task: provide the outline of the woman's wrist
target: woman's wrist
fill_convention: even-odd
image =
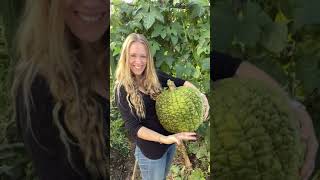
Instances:
[[[159,135],[158,140],[159,143],[162,144],[163,144],[163,139],[162,141],[163,135]]]

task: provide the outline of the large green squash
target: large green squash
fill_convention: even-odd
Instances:
[[[169,88],[162,91],[160,95],[156,98],[156,111],[160,122],[164,128],[168,131],[173,133],[184,132],[192,132],[196,130],[200,125],[203,121],[203,104],[201,94],[199,91],[193,88],[183,86],[175,87],[173,82],[169,80],[168,83]]]
[[[220,81],[212,86],[210,96],[211,140],[210,148],[211,154],[211,175],[213,180],[299,180],[299,173],[303,160],[303,145],[300,140],[299,131],[299,122],[295,117],[288,102],[288,98],[284,97],[278,92],[258,81],[254,80],[242,80],[235,78]]]

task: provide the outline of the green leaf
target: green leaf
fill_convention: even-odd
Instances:
[[[192,73],[196,71],[196,67],[195,69],[194,65],[189,62],[187,62],[186,65],[184,72],[184,74],[188,77],[189,77],[193,74]]]
[[[120,7],[120,11],[125,14],[131,16],[133,9],[130,7],[132,6],[130,6],[126,3],[121,3]]]
[[[194,18],[203,16],[206,10],[206,8],[207,8],[209,12],[209,1],[205,0],[191,0],[189,4],[191,9],[191,17]]]
[[[150,49],[151,47],[152,56],[154,56],[156,54],[157,50],[160,50],[160,44],[159,43],[155,41],[151,41],[151,45]]]
[[[201,67],[202,71],[206,71],[210,70],[210,58],[206,58],[202,60],[201,63]]]
[[[197,168],[197,169],[192,170],[192,172],[190,176],[189,175],[188,180],[205,180],[204,174],[201,169]]]
[[[279,53],[287,46],[288,34],[288,28],[286,24],[287,23],[272,23],[268,25],[264,31],[262,38],[261,43],[264,47],[270,51],[275,53]]]
[[[176,36],[182,32],[183,30],[183,29],[182,25],[178,22],[173,22],[175,23],[172,23],[170,27],[172,27],[170,29],[170,33]]]
[[[197,150],[196,156],[199,160],[200,159],[204,157],[206,157],[209,152],[207,150],[205,146],[201,146],[200,148],[199,146],[198,152]]]
[[[278,11],[277,16],[276,14],[275,22],[280,23],[285,23],[286,24],[290,22],[290,20],[284,15],[282,11]]]
[[[236,34],[237,40],[241,42],[250,47],[254,47],[259,40],[260,39],[260,35],[261,31],[259,26],[256,24],[251,23],[249,24],[239,24],[237,33]]]
[[[173,45],[176,45],[178,41],[178,37],[174,36],[171,36],[171,41]]]
[[[215,3],[213,7],[212,14],[212,20],[210,25],[211,27],[211,34],[213,41],[211,42],[213,49],[223,52],[227,50],[231,45],[236,31],[237,23],[236,17],[234,16],[232,7],[230,1],[224,1],[222,2],[220,1]]]
[[[190,0],[190,4],[193,5],[191,4],[196,4],[203,7],[208,6],[209,6],[209,1],[207,0]]]
[[[173,57],[170,56],[166,58],[165,61],[168,65],[168,66],[172,66],[172,65],[175,60]]]
[[[271,19],[266,18],[268,17],[258,4],[249,1],[246,5],[242,15],[237,17],[238,25],[237,24],[238,31],[236,32],[236,36],[237,40],[246,45],[250,47],[255,47],[260,38],[261,30],[262,26],[263,26],[269,22],[271,22]]]
[[[4,174],[12,177],[14,176],[12,172],[11,172],[14,167],[13,166],[1,165],[0,168],[0,174]]]
[[[134,17],[134,21],[140,22],[145,16],[144,17],[144,13],[141,12],[139,13],[135,16]]]
[[[130,27],[132,29],[136,28],[141,29],[142,27],[141,23],[138,21],[132,21],[128,22],[128,27]]]
[[[156,24],[155,24],[153,28],[153,32],[151,34],[152,39],[153,37],[157,37],[163,33],[164,31],[164,27],[162,25]]]
[[[192,10],[191,17],[194,18],[199,17],[203,15],[205,11],[205,9],[199,5],[197,4],[195,4],[191,6],[191,12]]]
[[[143,19],[143,24],[146,30],[147,28],[147,30],[154,24],[155,20],[155,17],[154,16],[150,14],[146,14],[144,18]]]
[[[298,59],[296,67],[297,77],[302,83],[304,86],[307,93],[311,93],[314,89],[319,88],[320,90],[320,62],[319,57],[312,55],[306,55],[302,57],[301,57]]]
[[[183,64],[182,65],[179,61],[176,65],[175,63],[176,76],[178,77],[182,77],[182,76],[184,72],[185,69],[186,71],[186,69]]]
[[[1,144],[0,147],[0,151],[9,150],[11,151],[15,149],[23,149],[24,147],[23,143],[15,143],[11,144]]]
[[[192,72],[192,77],[198,79],[201,75],[201,73],[199,69],[197,67],[193,73]]]
[[[171,72],[171,70],[169,66],[165,63],[162,63],[160,67],[160,69],[164,72]]]
[[[164,59],[162,58],[156,58],[155,60],[155,64],[158,69],[160,66],[161,66],[164,61]]]
[[[150,14],[151,12],[153,17],[154,15],[155,19],[156,19],[163,23],[164,23],[164,17],[161,13],[159,9],[160,8],[151,7]]]
[[[320,12],[319,14],[320,1],[318,0],[310,0],[306,1],[302,0],[297,0],[297,7],[294,11],[294,22],[295,20],[294,27],[297,29],[303,26],[304,25],[316,24],[320,24]]]
[[[142,9],[142,6],[140,6],[132,12],[133,17],[134,16],[138,14],[137,13]]]
[[[174,48],[177,52],[180,52],[181,48],[182,47],[178,44],[176,44]]]
[[[163,40],[165,38],[167,34],[165,30],[163,28],[161,32],[160,33],[160,34]]]

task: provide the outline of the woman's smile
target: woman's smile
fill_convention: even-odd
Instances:
[[[77,11],[73,12],[82,20],[87,23],[96,23],[98,21],[102,20],[103,18],[106,14],[107,13],[86,13]]]

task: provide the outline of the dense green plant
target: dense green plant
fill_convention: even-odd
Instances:
[[[111,142],[110,146],[112,147],[110,148],[114,148],[121,151],[119,152],[122,153],[124,155],[128,154],[130,149],[128,139],[123,132],[124,131],[125,131],[123,127],[123,123],[124,123],[122,119],[116,119],[118,120],[111,121],[110,124]]]
[[[0,16],[0,179],[25,179],[30,180],[36,178],[34,174],[31,162],[25,151],[24,146],[20,141],[17,134],[15,123],[11,118],[11,112],[9,97],[9,91],[10,87],[9,78],[9,73],[11,65],[11,57],[9,54],[9,44],[7,40],[7,30],[11,28],[6,28],[3,18],[3,16]]]
[[[16,140],[16,136],[11,139],[6,138],[8,134],[12,133],[7,131],[8,128],[15,129],[15,124],[10,120],[11,106],[10,100],[9,98],[10,84],[12,65],[14,61],[14,51],[13,44],[15,36],[14,36],[18,25],[19,19],[19,14],[21,13],[21,9],[23,2],[19,0],[14,1],[8,0],[4,0],[0,2],[0,103],[0,131],[1,129],[0,136],[0,142],[2,143],[7,142],[11,140]]]
[[[3,19],[1,15],[0,18],[0,63],[1,61],[0,68],[0,84],[1,82],[0,91],[0,103],[1,101],[0,107],[1,111],[0,116],[0,142],[3,142],[4,140],[7,124],[9,123],[8,120],[9,116],[8,115],[9,108],[8,95],[8,89],[7,78],[9,63],[9,59],[7,46],[7,41],[5,37],[5,29],[3,23]]]
[[[320,15],[317,7],[320,7],[320,1],[314,0],[307,1],[299,0],[281,0],[283,1],[269,0],[265,1],[259,0],[217,0],[212,7],[212,18],[211,25],[212,49],[227,53],[240,58],[250,61],[274,77],[286,90],[293,98],[297,99],[305,104],[309,113],[312,117],[316,133],[319,140],[320,130],[320,108],[319,104],[320,94],[320,28]],[[316,168],[320,167],[320,158],[318,153]]]
[[[10,99],[10,81],[12,78],[12,68],[15,61],[14,54],[14,45],[15,35],[24,1],[18,0],[4,0],[0,2],[0,179],[21,179],[32,180],[37,179],[34,173],[30,158],[26,154],[24,146],[21,142],[21,140],[18,136],[15,122],[12,118],[12,109]]]
[[[32,164],[29,158],[26,154],[25,149],[23,143],[11,143],[9,144],[1,144],[0,147],[0,179],[7,179],[18,180],[22,179],[31,180],[35,180],[36,178]]]
[[[205,180],[207,176],[205,174],[202,169],[196,168],[191,171],[187,171],[185,167],[180,165],[172,165],[170,171],[171,173],[169,175],[172,179],[177,180]]]
[[[217,1],[213,7],[213,19],[212,24],[213,49],[231,54],[238,57],[252,61],[271,74],[286,87],[289,92],[293,95],[303,99],[315,90],[320,89],[320,81],[319,76],[320,70],[319,66],[320,46],[319,41],[320,37],[319,33],[320,29],[320,16],[315,7],[319,6],[320,2],[315,0],[306,2],[298,0],[274,1],[240,1],[247,2],[240,5],[232,4],[231,0],[225,1]]]

